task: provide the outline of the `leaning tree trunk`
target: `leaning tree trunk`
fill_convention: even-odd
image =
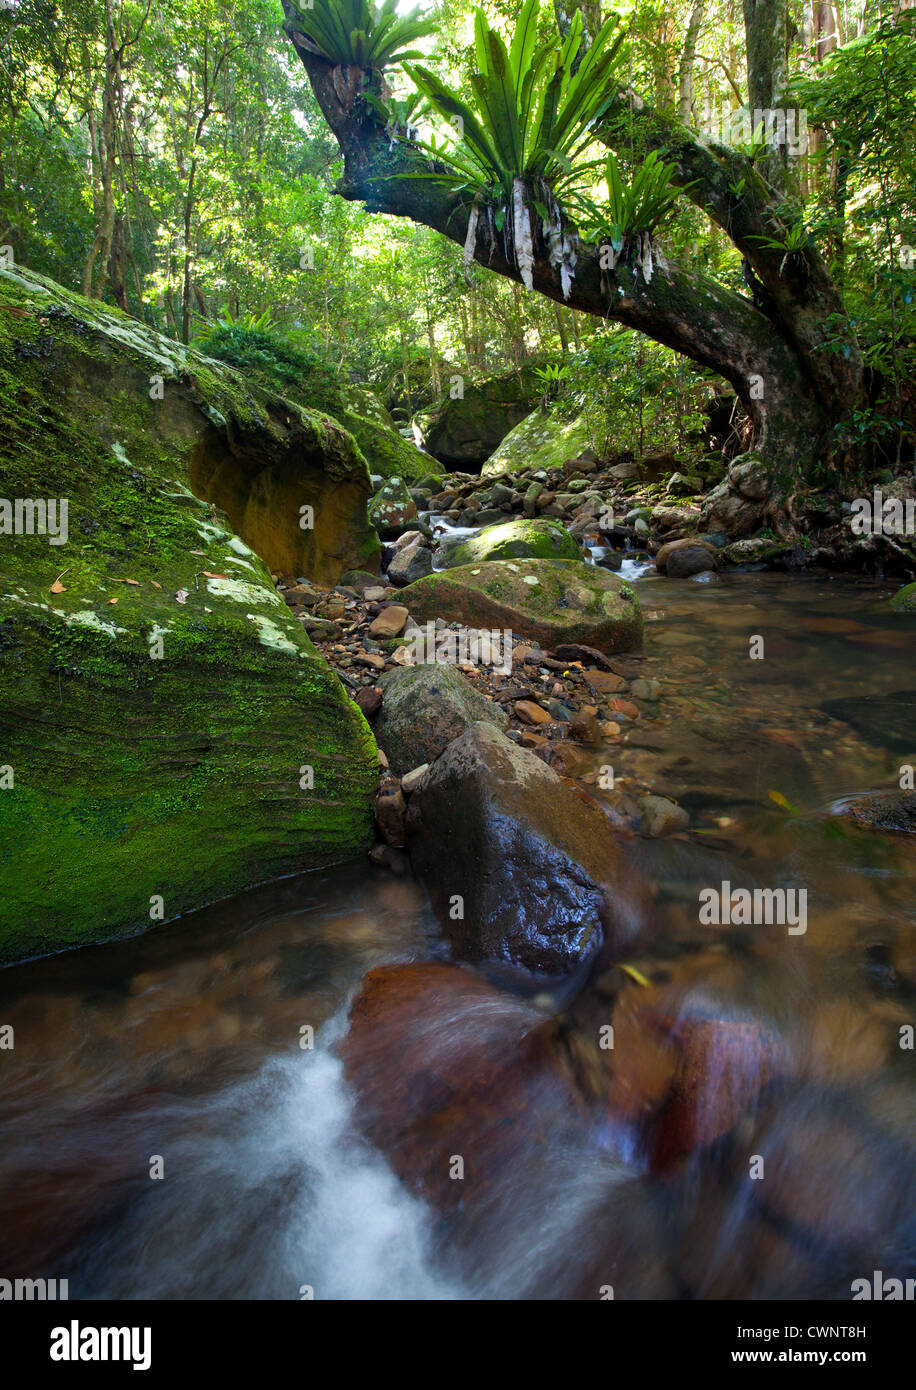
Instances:
[[[789,180],[784,170],[758,173],[745,157],[726,147],[709,147],[676,122],[667,121],[630,92],[620,92],[600,136],[611,146],[618,141],[647,150],[664,146],[691,198],[725,229],[746,259],[754,298],[745,297],[686,265],[662,261],[648,281],[639,266],[618,262],[614,269],[603,268],[600,247],[579,243],[574,279],[566,295],[536,218],[532,288],[556,302],[635,329],[729,380],[754,423],[755,449],[775,471],[792,472],[832,455],[836,425],[863,396],[863,366],[850,328],[846,354],[830,355],[823,350],[829,321],[844,323],[842,301],[819,256],[813,250],[802,260],[766,249],[756,238],[784,234]],[[317,103],[343,154],[344,170],[337,192],[375,211],[406,217],[466,245],[471,196],[452,192],[426,178],[432,166],[425,153],[405,139],[390,135],[351,82],[335,80],[335,67],[307,49],[287,0],[287,31],[307,72]],[[522,280],[514,255],[484,217],[479,218],[473,258],[509,280]],[[754,26],[779,9],[779,0],[745,0]],[[776,90],[760,77],[753,89],[762,95]],[[743,177],[746,186],[739,195],[731,188]]]

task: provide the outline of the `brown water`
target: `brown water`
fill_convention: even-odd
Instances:
[[[71,1297],[297,1298],[306,1284],[321,1298],[594,1297],[609,1283],[618,1297],[849,1297],[852,1278],[914,1275],[914,1053],[899,1045],[916,1000],[913,839],[855,831],[837,815],[846,796],[895,783],[901,763],[916,761],[912,623],[874,618],[880,588],[851,581],[745,575],[704,582],[639,581],[648,632],[641,674],[661,685],[627,740],[595,756],[613,762],[625,797],[630,775],[678,797],[694,817],[690,836],[629,844],[632,875],[650,880],[653,899],[624,972],[604,958],[582,992],[469,1003],[444,999],[431,1038],[459,1079],[477,1050],[495,1057],[506,1035],[559,1019],[558,1055],[576,1101],[519,1062],[525,1105],[502,1077],[513,1148],[472,1091],[460,1112],[460,1140],[491,1155],[491,1178],[478,1202],[426,1203],[360,1133],[363,1103],[392,1096],[401,1054],[387,1049],[359,1097],[346,1082],[335,1048],[347,1029],[347,1004],[368,970],[390,961],[447,959],[421,889],[361,865],[295,879],[251,893],[135,939],[0,971],[0,1022],[15,1026],[15,1051],[0,1053],[0,1277],[69,1277]],[[697,893],[726,879],[736,885],[807,889],[807,931],[791,936],[784,926],[700,926]],[[601,1027],[613,1018],[615,1051],[601,1049]],[[764,637],[764,660],[748,659],[750,637]],[[306,1026],[316,1030],[315,1048],[299,1046]]]

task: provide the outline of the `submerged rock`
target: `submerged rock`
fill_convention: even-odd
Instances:
[[[425,663],[412,667],[401,667],[388,672],[379,679],[379,686],[383,694],[383,707],[375,723],[376,738],[388,756],[391,767],[397,772],[407,772],[424,762],[430,763],[440,755],[448,745],[476,721],[485,721],[500,729],[507,727],[508,718],[499,705],[474,689],[462,672],[454,666]]]
[[[550,974],[567,973],[596,952],[605,937],[622,944],[635,929],[638,893],[628,883],[619,841],[599,808],[578,794],[535,755],[517,746],[490,724],[476,723],[448,747],[412,794],[408,806],[407,833],[413,867],[426,883],[442,927],[461,956],[470,959],[491,959]]]
[[[4,886],[0,901],[0,957],[3,961],[142,930],[262,880],[355,857],[370,845],[377,758],[368,726],[275,588],[268,567],[213,504],[222,499],[272,564],[314,577],[365,564],[370,552],[363,520],[369,477],[348,436],[333,424],[249,386],[235,372],[155,333],[126,315],[23,272],[0,272],[0,299],[13,313],[0,314],[0,363],[9,383],[0,411],[5,497],[67,499],[67,536],[52,546],[46,533],[4,535],[0,541],[0,748],[12,781],[0,794],[0,833]],[[299,531],[299,504],[317,503],[315,531]],[[22,350],[42,340],[40,356]]]
[[[359,1120],[373,1143],[387,1155],[399,1177],[445,1210],[470,1204],[473,1211],[483,1211],[510,1171],[518,1177],[536,1162],[546,1134],[563,1138],[558,1126],[584,1123],[581,1105],[564,1059],[556,1022],[525,1001],[503,992],[460,965],[416,962],[381,966],[368,973],[351,1007],[349,1032],[340,1046],[346,1078],[359,1095]],[[463,1156],[462,1181],[455,1180],[454,1155]]]
[[[916,792],[899,790],[856,798],[846,805],[844,815],[862,828],[888,832],[916,834]],[[916,743],[916,733],[912,742]]]
[[[489,561],[476,565],[464,565],[428,576],[401,591],[413,617],[418,621],[440,617],[478,628],[509,629],[549,649],[563,643],[583,643],[609,653],[633,650],[642,643],[642,617],[635,592],[628,583],[609,571],[577,562],[522,559],[517,561]]]

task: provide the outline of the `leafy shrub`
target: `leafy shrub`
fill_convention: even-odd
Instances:
[[[296,345],[283,333],[266,328],[247,326],[244,320],[221,319],[195,340],[202,351],[244,371],[264,387],[338,417],[344,413],[345,406],[336,374],[319,353],[310,348]]]

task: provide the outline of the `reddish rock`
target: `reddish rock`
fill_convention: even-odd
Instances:
[[[367,718],[371,718],[381,708],[383,701],[382,692],[376,687],[364,687],[354,695],[355,702]]]
[[[670,1095],[655,1128],[653,1162],[657,1171],[666,1169],[698,1146],[712,1144],[732,1131],[751,1106],[762,1087],[777,1068],[782,1049],[773,1032],[756,1020],[688,1016],[672,1021],[671,1036],[678,1053],[677,1070]],[[658,1019],[655,1027],[664,1027],[664,1019]]]
[[[634,720],[639,718],[640,712],[637,706],[630,701],[618,698],[610,701],[610,708],[615,712],[621,714],[630,719]]]
[[[387,965],[369,972],[351,1008],[350,1029],[340,1048],[347,1080],[358,1093],[357,1113],[368,1137],[383,1151],[402,1180],[445,1209],[486,1202],[486,1191],[510,1173],[529,1167],[566,1126],[578,1130],[584,1123],[581,1105],[557,1040],[557,1024],[517,997],[505,993],[459,965],[433,963]],[[449,1177],[455,1156],[463,1159],[464,1180]]]

